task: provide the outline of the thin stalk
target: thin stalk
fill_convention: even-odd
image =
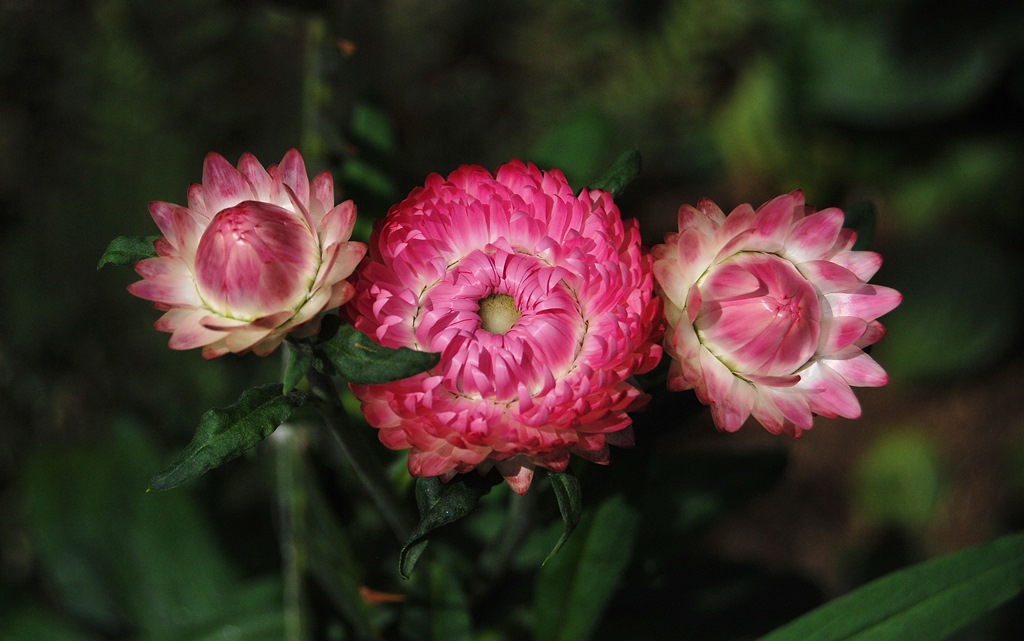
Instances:
[[[412,529],[412,524],[383,468],[351,423],[345,410],[341,407],[337,389],[332,380],[327,376],[311,368],[307,376],[311,389],[321,401],[320,411],[325,423],[329,426],[335,442],[352,468],[364,489],[400,542],[404,544]]]
[[[279,520],[279,542],[282,561],[285,639],[289,641],[308,641],[310,637],[305,584],[309,568],[309,545],[307,529],[307,496],[302,477],[303,457],[307,445],[305,435],[293,425],[283,424],[271,435],[275,446],[277,509]]]

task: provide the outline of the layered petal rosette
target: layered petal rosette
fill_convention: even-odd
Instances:
[[[812,427],[812,416],[857,418],[862,410],[850,386],[882,386],[889,380],[881,367],[862,350],[884,337],[884,329],[877,319],[900,304],[901,295],[892,289],[866,283],[882,264],[878,253],[852,250],[857,234],[843,227],[844,213],[835,207],[816,212],[805,206],[803,194],[798,191],[773,199],[756,210],[743,204],[726,216],[714,203],[703,199],[696,209],[685,204],[678,213],[679,230],[653,249],[655,278],[664,301],[668,328],[665,339],[666,350],[673,359],[667,384],[674,390],[694,389],[700,400],[711,407],[714,422],[721,430],[736,431],[751,415],[772,433],[786,432],[795,436]]]
[[[203,348],[203,357],[210,358],[227,353],[252,351],[263,356],[273,351],[291,331],[309,335],[318,329],[321,312],[339,307],[350,299],[355,288],[346,280],[365,254],[366,245],[350,240],[357,210],[350,200],[335,206],[332,177],[325,171],[310,181],[301,155],[294,149],[286,153],[280,164],[264,168],[251,153],[241,156],[237,169],[221,156],[212,152],[204,162],[202,184],[193,184],[188,192],[188,207],[162,202],[150,203],[150,213],[164,236],[155,242],[157,257],[139,261],[134,268],[144,279],[129,286],[130,293],[148,300],[166,313],[156,322],[156,329],[173,333],[168,344],[173,349]]]
[[[623,222],[610,194],[595,189],[575,195],[561,172],[514,161],[499,168],[495,176],[480,166],[462,166],[446,179],[435,174],[392,209],[375,233],[349,309],[355,326],[386,346],[441,352],[440,365],[424,373],[389,384],[352,387],[370,424],[379,429],[379,438],[388,448],[409,450],[408,468],[414,476],[446,476],[495,465],[516,492],[527,491],[536,466],[563,471],[572,452],[602,464],[608,460],[608,444],[629,445],[633,437],[627,413],[647,400],[629,377],[650,370],[659,359],[660,303],[654,295],[650,256],[642,253],[636,221]]]

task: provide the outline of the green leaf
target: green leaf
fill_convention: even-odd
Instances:
[[[256,445],[270,434],[294,412],[305,401],[305,396],[296,390],[282,396],[280,384],[270,384],[253,388],[243,393],[237,402],[229,407],[209,410],[202,416],[194,438],[174,462],[151,480],[149,490],[160,491],[170,489],[199,476],[209,470],[235,458]]]
[[[287,351],[285,371],[283,378],[283,393],[288,394],[297,386],[305,376],[307,372],[314,362],[314,354],[312,349],[308,345],[285,342],[285,348]]]
[[[548,476],[556,497],[564,526],[563,533],[553,548],[541,564],[544,565],[549,561],[559,552],[579,523],[582,512],[582,504],[579,480],[571,473],[548,472]]]
[[[962,626],[1014,596],[1024,588],[1024,534],[1014,534],[986,545],[974,547],[889,574],[819,608],[764,637],[760,641],[900,641],[908,639],[931,640],[943,639]]]
[[[577,535],[570,540],[561,553],[541,568],[535,593],[536,637],[537,641],[583,641],[592,633],[628,564],[637,531],[637,514],[620,495],[614,495],[601,504],[596,511],[586,514],[577,530]]]
[[[163,236],[157,235],[134,237],[120,236],[111,241],[97,264],[97,271],[108,264],[131,267],[141,260],[158,256],[154,247],[154,242]]]
[[[334,336],[319,347],[334,371],[323,372],[330,375],[337,374],[351,383],[362,384],[378,384],[398,380],[427,370],[435,366],[440,360],[440,354],[418,351],[403,347],[395,349],[382,346],[371,339],[365,334],[348,325],[342,325]],[[326,368],[320,363],[321,371]]]
[[[151,495],[138,491],[160,459],[152,441],[152,429],[125,422],[117,422],[103,440],[93,445],[36,453],[28,459],[23,480],[28,530],[40,578],[48,585],[48,602],[104,638],[116,638],[118,630],[137,630],[136,639],[186,639],[185,630],[227,619],[242,591],[228,557],[223,554],[197,503],[188,491]],[[259,603],[253,603],[250,612],[279,607],[280,599],[272,595]],[[63,639],[42,630],[28,639]],[[6,627],[0,625],[0,639],[8,639]]]
[[[432,531],[454,522],[470,513],[490,490],[491,486],[484,478],[475,476],[460,476],[445,484],[435,477],[417,479],[416,488],[416,497],[420,512],[420,521],[414,529],[401,550],[399,562],[399,572],[403,578],[408,579],[414,566],[428,544],[428,536]]]
[[[630,150],[621,154],[607,173],[590,186],[591,189],[599,189],[611,193],[613,197],[618,197],[640,172],[641,166],[641,156],[637,150]]]

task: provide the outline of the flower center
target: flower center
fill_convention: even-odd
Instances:
[[[481,328],[493,334],[506,334],[522,316],[511,295],[500,293],[494,293],[479,300],[479,314],[481,321]]]

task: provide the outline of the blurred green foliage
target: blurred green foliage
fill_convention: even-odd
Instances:
[[[228,403],[246,388],[280,378],[278,359],[201,359],[197,353],[172,353],[151,325],[160,313],[125,292],[131,273],[91,269],[111,237],[155,232],[145,207],[151,199],[182,203],[209,150],[234,160],[246,150],[268,163],[300,145],[312,172],[328,169],[361,210],[359,237],[368,238],[372,221],[431,172],[447,173],[463,162],[495,166],[513,156],[560,168],[579,186],[629,148],[642,151],[645,169],[619,203],[625,215],[638,217],[649,244],[674,226],[676,207],[707,195],[727,209],[800,187],[819,208],[873,201],[879,212],[874,244],[887,260],[876,282],[901,289],[905,303],[884,320],[891,333],[872,353],[893,375],[892,409],[913,392],[958,390],[967,382],[1020,362],[1024,277],[1017,256],[1024,206],[1024,8],[1010,0],[936,8],[926,0],[866,1],[836,7],[805,0],[546,0],[471,2],[282,0],[276,1],[17,0],[0,4],[0,400],[0,637],[18,639],[214,638],[234,621],[242,638],[281,638],[280,581],[263,579],[281,563],[270,526],[264,460],[239,460],[201,486],[202,493],[142,494],[147,479],[186,442],[203,410]],[[343,611],[360,584],[407,590],[407,603],[351,610],[324,623],[325,638],[362,638],[378,630],[415,630],[433,603],[445,614],[428,625],[451,638],[466,637],[469,622],[483,639],[527,638],[539,619],[559,621],[549,634],[592,631],[597,638],[727,639],[766,631],[820,601],[821,591],[794,572],[775,572],[720,555],[708,530],[781,478],[785,461],[770,453],[689,455],[678,423],[698,410],[679,395],[636,419],[647,446],[667,444],[652,464],[636,452],[617,452],[607,477],[585,477],[584,505],[615,494],[605,484],[650,482],[651,505],[621,505],[587,517],[609,519],[624,540],[636,534],[638,555],[615,583],[593,585],[610,607],[572,621],[534,611],[533,572],[562,531],[554,504],[535,505],[502,585],[459,586],[462,553],[482,552],[501,533],[508,493],[491,492],[475,517],[434,540],[410,586],[360,566],[353,549],[373,559],[398,554],[373,515],[341,499],[351,480],[337,463],[318,459],[301,477],[302,497],[317,528],[339,542],[308,541],[323,563],[310,599],[324,610]],[[848,462],[864,493],[853,502],[874,518],[912,525],[934,517],[936,497],[958,480],[932,454],[947,451],[923,428],[912,440],[882,439]],[[566,548],[545,574],[584,553]],[[494,590],[502,591],[505,612],[485,607]],[[1024,526],[1024,516],[1008,512],[1001,524]],[[772,613],[756,606],[785,594]],[[883,496],[876,488],[895,483],[902,491]],[[999,639],[996,625],[976,638]],[[622,515],[640,515],[633,532]],[[332,585],[340,567],[351,580]]]

